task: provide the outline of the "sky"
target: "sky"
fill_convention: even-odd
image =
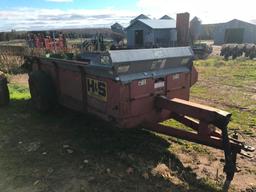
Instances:
[[[227,22],[228,21],[236,18],[247,22],[256,23],[256,14],[255,10],[256,4],[256,0],[214,0],[210,1],[204,0],[122,0],[40,0],[0,0],[0,31],[21,30],[42,30],[53,29],[74,28],[97,27],[109,27],[116,22],[118,22],[126,27],[131,19],[142,13],[154,19],[157,19],[166,14],[176,19],[176,13],[189,12],[191,17],[198,16],[204,24],[211,23]]]

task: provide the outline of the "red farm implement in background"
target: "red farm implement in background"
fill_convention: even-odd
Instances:
[[[82,53],[79,61],[37,57],[32,59],[32,71],[29,78],[30,91],[32,96],[32,100],[38,110],[43,111],[48,111],[58,103],[71,109],[82,112],[94,114],[120,128],[131,128],[142,127],[160,133],[223,150],[225,155],[225,165],[224,170],[227,176],[226,185],[227,187],[233,178],[236,170],[236,158],[238,153],[246,155],[245,152],[250,152],[255,149],[250,147],[239,141],[237,137],[229,137],[227,127],[231,117],[230,113],[210,107],[194,103],[189,101],[190,88],[197,80],[197,72],[193,65],[193,60],[194,54],[190,47],[179,47],[175,48],[142,49],[138,50],[119,50],[104,52],[86,52]],[[162,122],[168,119],[174,119],[193,129],[193,131],[189,131],[166,126]]]
[[[27,43],[30,49],[31,48],[42,48],[47,50],[51,52],[62,51],[66,50],[67,46],[66,38],[65,38],[64,34],[60,33],[50,32],[52,33],[40,32],[32,32],[28,34],[27,39]]]

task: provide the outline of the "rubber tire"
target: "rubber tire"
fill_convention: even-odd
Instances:
[[[6,78],[2,78],[4,79],[0,79],[0,107],[8,105],[10,100],[9,91],[7,84],[7,82]]]
[[[29,85],[31,97],[33,104],[38,111],[42,113],[45,113],[51,111],[56,105],[57,101],[57,97],[55,88],[52,80],[50,75],[43,71],[33,71],[29,76]]]

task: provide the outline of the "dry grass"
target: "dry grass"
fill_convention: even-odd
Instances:
[[[6,73],[14,73],[14,74],[18,73],[22,71],[20,67],[24,64],[25,60],[25,56],[30,56],[41,57],[46,55],[49,51],[43,48],[29,48],[18,46],[0,46],[0,71],[2,71]],[[68,48],[70,49],[56,51],[56,54],[64,54],[67,52],[77,54],[79,50],[76,48]]]
[[[12,73],[17,71],[24,62],[24,56],[21,56],[13,55],[8,51],[3,51],[1,52],[0,53],[0,70],[6,73]]]

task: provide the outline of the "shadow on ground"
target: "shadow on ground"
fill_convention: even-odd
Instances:
[[[170,143],[155,134],[142,130],[122,130],[113,128],[112,126],[92,116],[80,114],[66,109],[60,108],[49,114],[45,115],[39,114],[33,110],[29,100],[12,100],[10,106],[5,108],[0,109],[0,151],[1,155],[0,162],[0,191],[28,192],[32,191],[49,192],[84,192],[98,192],[144,191],[216,191],[216,189],[202,180],[196,179],[196,175],[189,168],[185,168],[175,155],[168,151]],[[170,166],[172,175],[178,182],[152,175],[151,171],[159,163],[163,163]]]

